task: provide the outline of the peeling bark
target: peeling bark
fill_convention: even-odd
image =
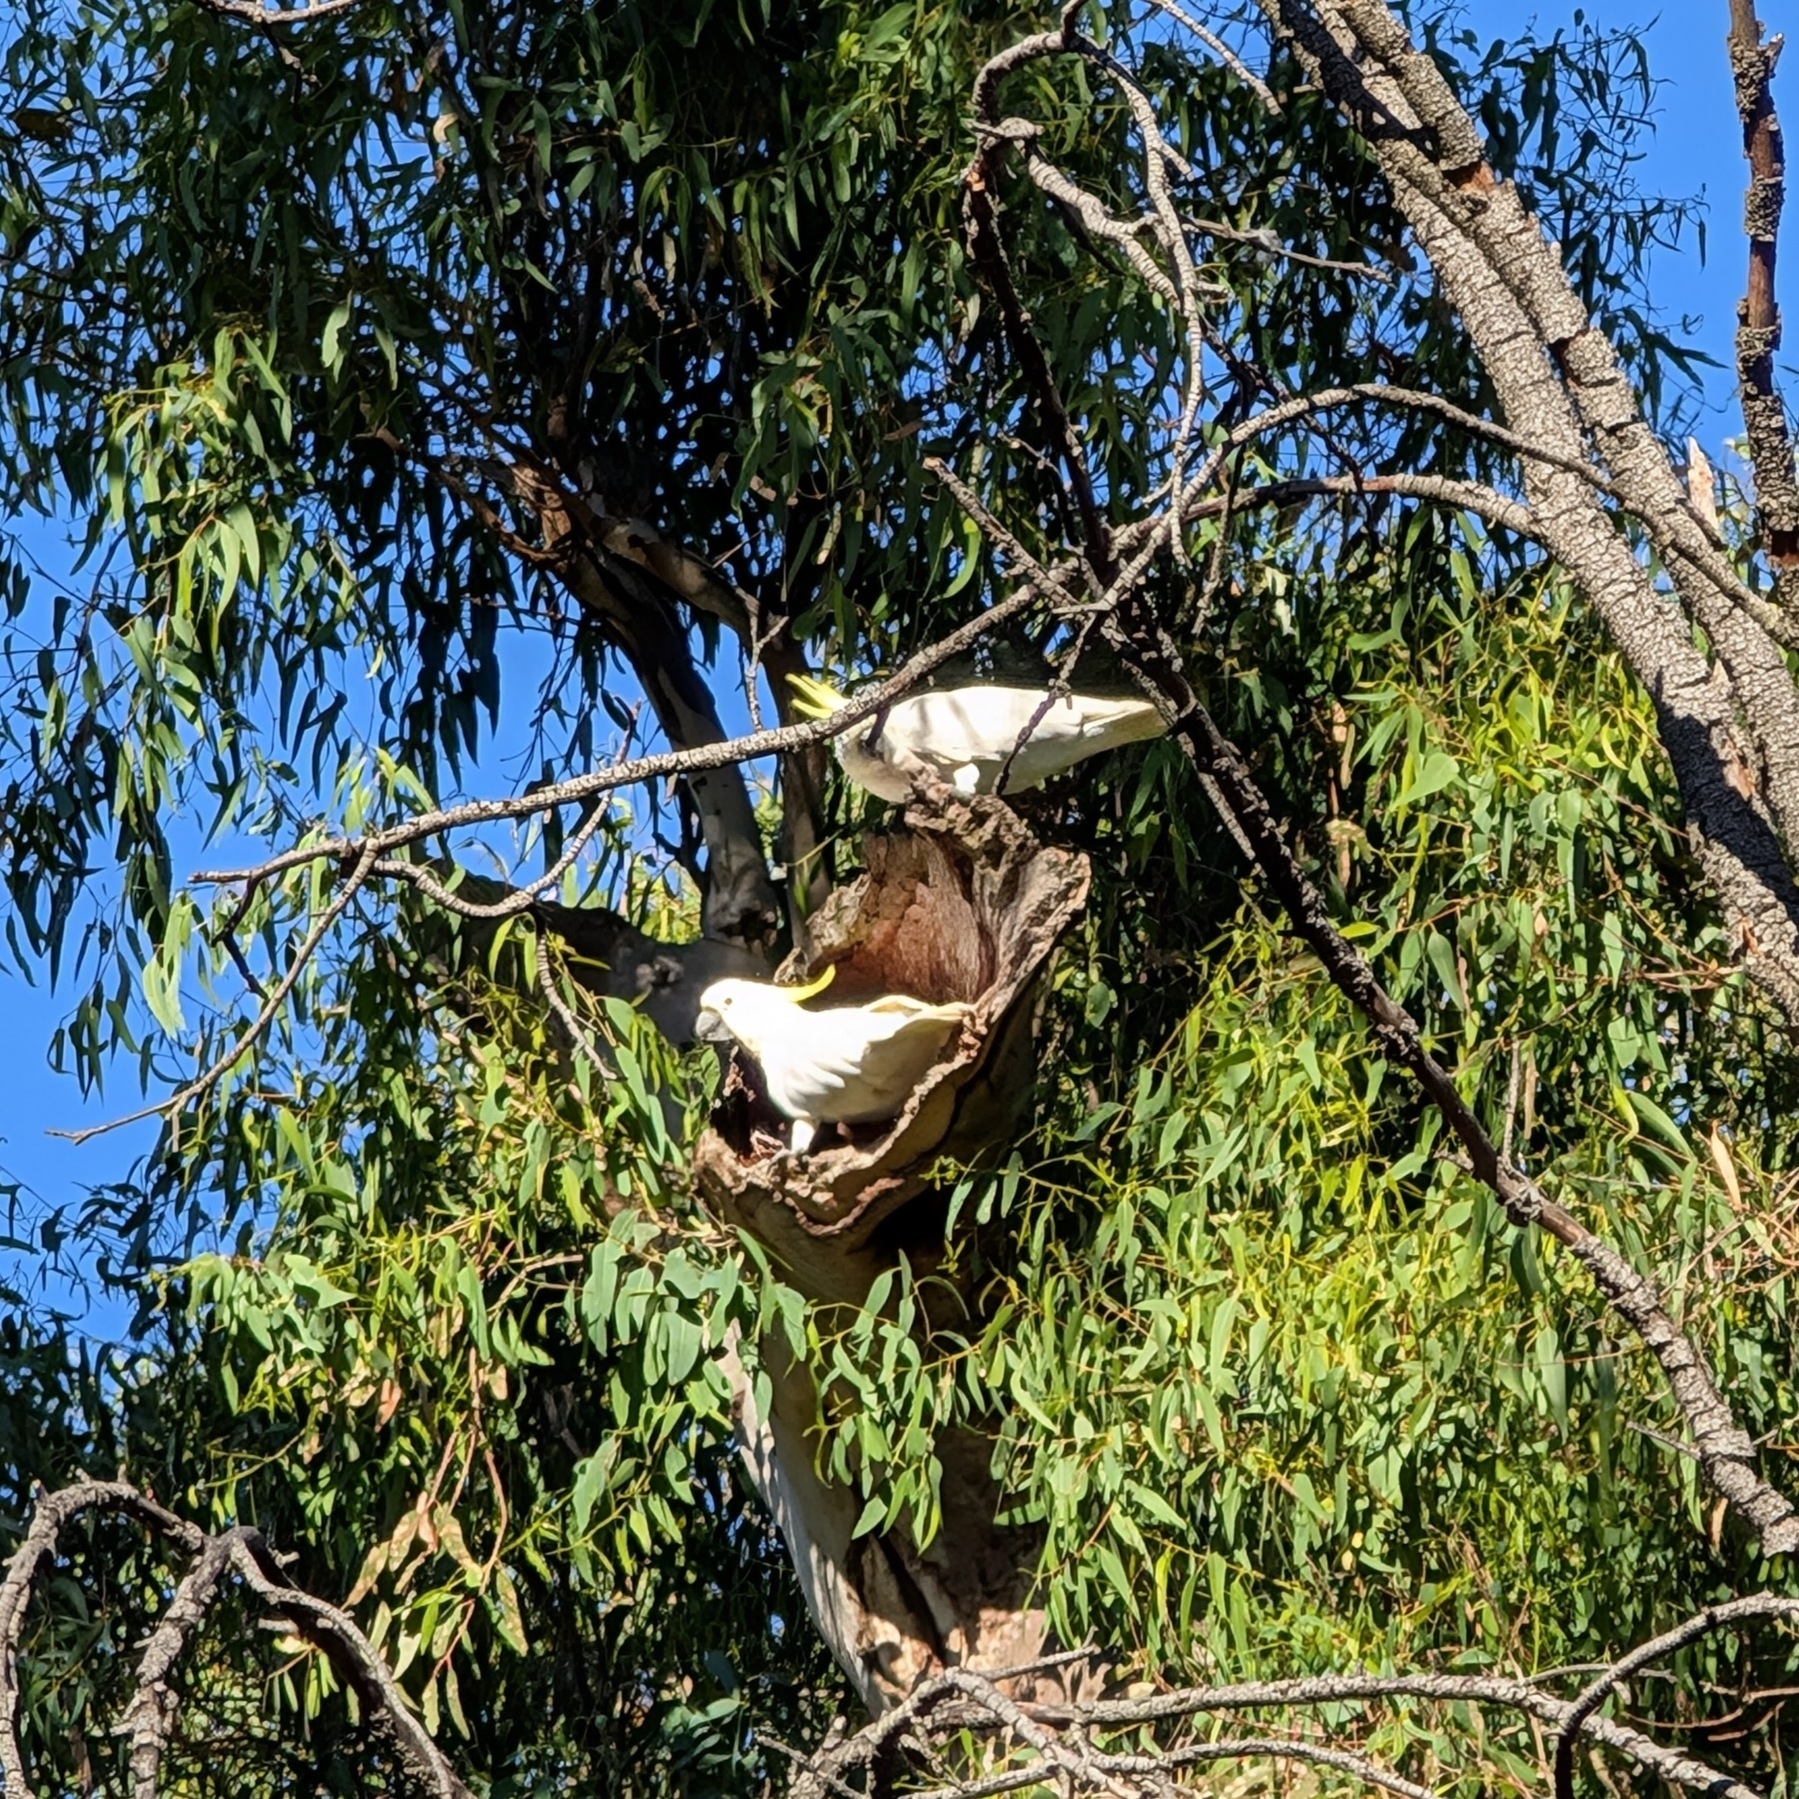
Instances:
[[[779,1148],[781,1124],[760,1094],[753,1065],[737,1057],[720,1112],[694,1154],[701,1191],[717,1216],[756,1237],[792,1282],[815,1299],[860,1305],[875,1278],[905,1254],[918,1272],[944,1258],[943,1196],[929,1178],[944,1157],[966,1165],[1007,1142],[1034,1083],[1034,987],[1086,895],[1089,869],[1078,853],[1040,846],[1002,800],[921,793],[905,815],[908,832],[870,838],[864,875],[830,896],[783,972],[798,979],[834,966],[838,998],[901,990],[932,1001],[967,1000],[974,1009],[964,1035],[890,1123],[842,1128],[843,1141],[803,1156]],[[999,1526],[992,1441],[974,1432],[950,1433],[936,1447],[943,1470],[941,1531],[923,1551],[898,1526],[855,1537],[864,1496],[819,1476],[811,1448],[819,1401],[809,1373],[778,1346],[764,1345],[767,1409],[737,1367],[737,1425],[743,1457],[792,1554],[814,1619],[872,1714],[880,1715],[943,1667],[1006,1668],[1032,1661],[1044,1647],[1045,1620],[1026,1600],[1038,1540],[1031,1531]]]
[[[1642,520],[1687,609],[1686,618],[1657,592],[1590,483],[1550,462],[1525,458],[1525,484],[1540,538],[1578,583],[1653,700],[1700,861],[1737,933],[1744,966],[1799,1030],[1799,896],[1789,852],[1799,847],[1799,692],[1779,648],[1737,603],[1740,588],[1647,423],[1604,335],[1590,324],[1537,220],[1487,166],[1477,130],[1436,69],[1380,0],[1259,0],[1264,11],[1344,114],[1365,133],[1410,224],[1494,383],[1509,427],[1562,462],[1602,460],[1625,504]],[[1695,623],[1711,638],[1715,662],[1695,646]]]
[[[734,1389],[735,1426],[740,1455],[792,1558],[810,1614],[871,1716],[879,1717],[946,1666],[998,1670],[1030,1663],[1042,1653],[1047,1634],[1043,1613],[1028,1604],[1030,1572],[1040,1542],[1033,1531],[1000,1527],[994,1520],[999,1491],[991,1473],[992,1443],[972,1433],[956,1433],[936,1446],[943,1466],[941,1530],[922,1553],[901,1528],[854,1536],[864,1497],[853,1488],[829,1483],[817,1471],[811,1442],[818,1402],[809,1373],[778,1351],[765,1352],[770,1399],[766,1415],[758,1406],[753,1384],[734,1355],[726,1364]]]

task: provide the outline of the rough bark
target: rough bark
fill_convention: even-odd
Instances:
[[[816,1299],[861,1305],[875,1278],[905,1254],[917,1274],[945,1260],[944,1197],[930,1179],[945,1157],[965,1165],[1005,1143],[1033,1085],[1034,986],[1087,893],[1088,866],[1077,853],[1040,846],[1001,800],[956,798],[941,788],[907,809],[908,831],[869,839],[864,875],[830,896],[784,971],[795,979],[836,967],[835,999],[901,990],[933,1001],[968,1000],[974,1008],[964,1035],[890,1123],[844,1129],[843,1140],[801,1157],[789,1153],[747,1058],[735,1059],[720,1112],[694,1155],[702,1192],[717,1215],[763,1243],[787,1279]],[[1000,1527],[991,1441],[975,1433],[950,1434],[936,1446],[943,1467],[941,1531],[923,1552],[898,1526],[855,1537],[864,1495],[819,1477],[811,1448],[819,1401],[808,1372],[774,1344],[762,1346],[769,1383],[766,1409],[738,1370],[738,1431],[745,1461],[791,1551],[815,1621],[870,1711],[878,1716],[943,1667],[1007,1668],[1033,1660],[1042,1648],[1045,1624],[1026,1596],[1036,1542],[1031,1532]]]
[[[1780,650],[1741,609],[1739,585],[1689,501],[1619,369],[1610,343],[1588,320],[1539,224],[1487,166],[1478,132],[1439,74],[1380,0],[1261,0],[1264,10],[1342,111],[1366,134],[1426,255],[1493,381],[1510,427],[1561,461],[1598,458],[1673,575],[1688,616],[1659,596],[1590,482],[1552,463],[1528,458],[1524,481],[1542,539],[1575,578],[1654,700],[1699,857],[1736,930],[1746,968],[1799,1029],[1799,896],[1788,853],[1799,841],[1799,696]],[[1717,658],[1711,661],[1693,642],[1693,624],[1706,630]]]
[[[1784,144],[1772,97],[1772,78],[1782,45],[1780,37],[1765,43],[1753,0],[1729,0],[1731,27],[1727,43],[1750,180],[1744,199],[1744,229],[1749,247],[1746,292],[1739,305],[1735,352],[1739,395],[1756,483],[1756,502],[1763,552],[1775,571],[1779,598],[1789,612],[1799,609],[1799,489],[1785,407],[1774,385],[1774,357],[1781,343],[1781,317],[1776,298],[1778,231],[1784,203]]]

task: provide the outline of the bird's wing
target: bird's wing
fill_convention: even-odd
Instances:
[[[1045,692],[1022,688],[981,685],[921,693],[901,700],[893,707],[886,730],[897,746],[909,749],[944,770],[1007,756],[1029,726],[1030,742],[1078,739],[1083,731],[1079,713],[1063,699],[1051,701],[1042,718],[1032,723],[1048,696]]]
[[[913,761],[953,780],[960,789],[992,790],[1009,764],[1008,785],[1016,790],[1029,789],[1067,770],[1086,757],[1122,743],[1159,735],[1165,726],[1154,706],[1146,700],[1074,694],[1057,696],[1026,688],[981,685],[923,693],[896,703],[879,747],[897,767]]]
[[[969,1008],[966,1002],[949,1002],[942,1004],[933,1004],[909,995],[895,993],[882,996],[855,1009],[878,1017],[890,1015],[909,1020],[926,1018],[959,1020],[967,1014]]]

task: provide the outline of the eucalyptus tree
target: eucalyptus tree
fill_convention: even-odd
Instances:
[[[1492,45],[1370,0],[1268,0],[1233,10],[794,5],[182,1],[142,8],[30,0],[7,36],[3,442],[18,512],[74,523],[85,593],[56,598],[12,555],[1,808],[12,957],[53,967],[71,995],[59,1052],[89,1083],[133,1060],[163,1134],[132,1182],[88,1207],[89,1251],[146,1298],[136,1335],[92,1373],[22,1325],[13,1492],[48,1483],[0,1601],[0,1753],[9,1789],[657,1790],[1157,1783],[1222,1759],[1297,1758],[1328,1783],[1481,1789],[1607,1756],[1606,1779],[1750,1788],[1782,1764],[1795,1518],[1778,1469],[1789,1424],[1799,819],[1791,455],[1772,378],[1779,152],[1767,47],[1731,7],[1751,187],[1751,277],[1739,353],[1755,493],[1670,443],[1689,359],[1657,326],[1648,271],[1692,221],[1630,187],[1649,78],[1629,37]],[[894,1120],[784,1152],[750,1066],[691,1043],[701,991],[785,970],[967,1003],[972,1023]],[[1170,729],[1012,804],[923,790],[898,815],[841,781],[826,748],[908,690],[968,674],[1147,692]],[[830,720],[801,722],[790,675],[865,682]]]

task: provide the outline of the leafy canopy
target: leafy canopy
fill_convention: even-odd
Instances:
[[[778,1344],[820,1371],[819,1466],[864,1492],[863,1532],[936,1528],[946,1429],[990,1430],[1010,1513],[1041,1533],[1038,1596],[1069,1641],[1093,1634],[1145,1678],[1427,1663],[1531,1669],[1600,1658],[1737,1582],[1745,1552],[1706,1532],[1696,1477],[1659,1443],[1668,1402],[1575,1281],[1499,1223],[1327,984],[1244,889],[1242,860],[1171,751],[1153,747],[1090,765],[1053,800],[1053,829],[1092,854],[1095,897],[1048,996],[1036,1110],[1005,1162],[954,1187],[977,1306],[952,1329],[904,1263],[859,1307],[811,1305],[698,1207],[683,1163],[716,1071],[578,985],[571,956],[521,925],[461,938],[412,889],[368,890],[335,922],[268,1034],[81,1226],[145,1307],[130,1343],[69,1358],[54,1322],[5,1325],[7,1490],[116,1460],[200,1517],[261,1521],[306,1584],[348,1603],[487,1791],[751,1792],[779,1768],[767,1739],[811,1739],[843,1700],[776,1543],[731,1461],[724,1356]],[[221,903],[180,881],[203,840],[227,861],[588,767],[652,732],[639,615],[606,610],[553,551],[547,486],[701,556],[720,580],[674,612],[704,702],[746,716],[745,626],[862,673],[972,617],[1003,585],[994,558],[923,465],[942,455],[1037,549],[1067,530],[1034,419],[962,249],[958,192],[973,71],[1041,19],[1015,6],[364,4],[297,30],[255,30],[203,7],[27,1],[7,28],[0,156],[0,452],[19,515],[72,521],[85,560],[75,594],[37,580],[21,534],[6,563],[0,807],[9,955],[70,994],[61,1061],[92,1085],[123,1059],[158,1096],[234,1041],[331,897],[332,870],[309,866]],[[1575,1184],[1725,1362],[1751,1432],[1786,1453],[1795,1069],[1727,960],[1684,850],[1649,711],[1578,601],[1514,542],[1386,501],[1230,521],[1230,583],[1201,622],[1176,574],[1161,604],[1362,945],[1533,1170]],[[1417,273],[1364,147],[1276,57],[1285,113],[1121,15],[1113,20],[1192,170],[1186,201],[1214,221],[1216,430],[1261,397],[1383,375],[1485,405],[1466,341]],[[1628,187],[1648,81],[1629,39],[1484,46],[1439,21],[1433,48],[1478,105],[1496,157],[1579,254],[1574,273],[1672,420],[1683,362],[1647,306],[1647,258],[1682,222]],[[1161,480],[1179,345],[1165,309],[1063,215],[1020,204],[1007,214],[1017,278],[1121,513]],[[399,1782],[325,1669],[213,1625],[184,1752],[250,1791]],[[169,1570],[115,1532],[77,1545],[29,1643],[31,1754],[65,1781],[120,1751],[96,1728]],[[694,930],[704,867],[684,808],[656,790],[607,801],[560,894],[672,937]],[[1007,95],[1061,166],[1123,203],[1135,177],[1119,97],[1031,72]],[[1368,464],[1488,473],[1491,453],[1431,418],[1350,414],[1333,441]],[[1530,1746],[1415,1712],[1393,1725],[1440,1784],[1475,1790]],[[1786,1649],[1753,1636],[1690,1649],[1679,1687],[1792,1684]],[[515,873],[554,861],[571,824],[462,833],[445,855]],[[1245,477],[1303,476],[1324,454],[1301,432],[1263,442]],[[834,789],[822,817],[842,867],[869,807]],[[1392,279],[1270,256],[1258,235]]]

